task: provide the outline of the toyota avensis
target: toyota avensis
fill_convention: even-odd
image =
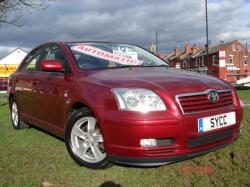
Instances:
[[[168,64],[149,52],[137,46],[110,42],[51,42],[42,45],[31,51],[20,65],[15,73],[10,76],[8,83],[8,95],[13,127],[17,129],[22,129],[31,125],[37,126],[64,139],[69,153],[74,160],[80,165],[92,168],[105,168],[112,162],[139,166],[155,166],[183,160],[210,152],[229,144],[239,137],[243,108],[240,101],[233,87],[224,81],[213,77],[187,71],[170,68]]]

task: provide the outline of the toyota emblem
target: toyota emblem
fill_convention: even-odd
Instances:
[[[208,98],[210,102],[215,103],[219,101],[219,94],[215,91],[210,91],[208,94]]]

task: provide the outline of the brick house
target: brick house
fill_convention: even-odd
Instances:
[[[250,53],[246,48],[245,46],[241,44],[238,40],[237,40],[230,42],[226,43],[222,42],[218,45],[209,48],[208,52],[208,56],[207,73],[210,75],[212,75],[220,78],[231,83],[236,83],[236,81],[245,77],[250,76],[250,63],[249,61],[250,57]],[[195,61],[204,61],[205,58],[206,60],[206,52],[204,51],[195,57]]]
[[[193,60],[191,57],[196,54],[199,50],[196,46],[195,43],[191,48],[189,44],[185,44],[184,49],[184,50],[182,53],[178,47],[175,48],[173,53],[172,56],[169,57],[168,60],[170,62],[171,66],[178,68],[186,69],[190,70],[191,68],[190,64],[192,64],[192,60]]]
[[[169,56],[168,60],[173,67],[180,68],[192,71],[206,73],[210,75],[218,77],[222,79],[231,83],[235,83],[236,81],[245,77],[250,76],[250,53],[245,46],[241,44],[238,40],[236,40],[231,42],[225,43],[222,40],[219,45],[209,47],[208,54],[208,63],[206,63],[206,51],[198,49],[195,45],[191,48],[186,43],[185,48],[183,52],[180,52],[177,47],[174,49],[175,53],[170,58]]]

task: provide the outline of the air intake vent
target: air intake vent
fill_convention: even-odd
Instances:
[[[188,142],[188,147],[191,148],[204,145],[218,141],[228,138],[233,135],[233,129],[231,128],[229,129],[228,129],[224,131],[220,132],[205,136],[201,136],[193,139],[189,139]]]

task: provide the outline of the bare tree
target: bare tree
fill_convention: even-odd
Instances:
[[[0,0],[0,27],[3,23],[10,24],[17,26],[22,26],[23,24],[22,19],[22,15],[23,11],[28,11],[28,12],[33,9],[38,10],[43,10],[47,8],[48,8],[50,0]]]

